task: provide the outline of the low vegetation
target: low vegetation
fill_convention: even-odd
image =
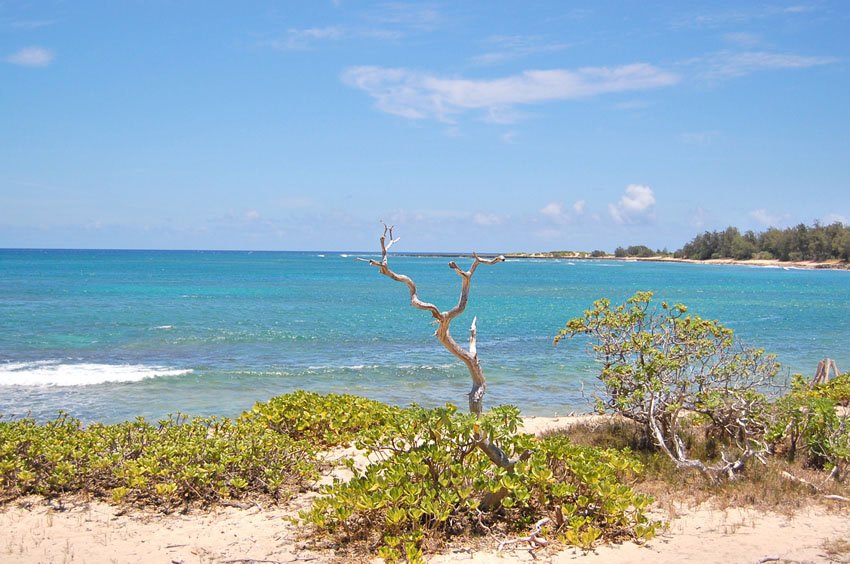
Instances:
[[[327,448],[343,445],[350,443],[361,433],[367,431],[374,432],[378,429],[382,429],[401,414],[400,408],[358,396],[334,394],[323,395],[302,390],[273,398],[265,403],[257,403],[252,409],[242,415],[242,420],[260,422],[266,427],[297,440],[305,440],[320,447]]]
[[[599,377],[605,396],[598,398],[598,410],[613,412],[639,424],[643,430],[643,440],[665,454],[680,468],[696,468],[716,479],[723,475],[733,478],[751,458],[762,460],[769,450],[765,437],[769,424],[769,402],[765,393],[774,385],[779,366],[774,357],[736,343],[732,331],[717,322],[686,313],[688,309],[682,304],[652,306],[652,292],[640,292],[615,308],[607,299],[599,300],[583,316],[570,320],[554,339],[556,344],[565,337],[589,335],[592,353],[602,367]],[[704,423],[723,447],[720,462],[711,464],[689,454],[684,438],[687,429],[697,423]]]
[[[459,414],[454,406],[436,409],[408,408],[391,425],[360,436],[357,445],[378,460],[346,482],[335,482],[303,517],[320,532],[331,536],[339,544],[352,547],[377,546],[379,555],[388,560],[420,561],[424,550],[434,550],[457,535],[488,535],[520,536],[535,528],[542,539],[557,537],[563,542],[588,549],[600,541],[651,538],[657,526],[645,513],[652,499],[633,490],[628,484],[641,469],[640,464],[629,452],[573,445],[567,437],[554,437],[542,440],[516,432],[519,422],[519,410],[508,406],[498,407],[480,418],[472,414]],[[520,460],[511,471],[494,465],[476,445],[482,432]]]
[[[793,377],[789,391],[781,395],[777,379],[779,367],[773,356],[736,342],[732,331],[719,323],[688,313],[685,305],[651,304],[652,293],[641,291],[619,306],[612,306],[608,300],[599,300],[581,317],[571,319],[555,338],[556,343],[566,337],[588,336],[591,352],[601,364],[599,378],[602,386],[596,409],[620,416],[616,435],[620,441],[611,439],[609,430],[584,443],[615,448],[629,447],[640,454],[651,475],[669,475],[668,467],[684,470],[697,470],[711,479],[704,482],[712,487],[729,488],[745,474],[747,484],[756,480],[773,492],[783,492],[791,483],[817,493],[826,493],[832,484],[843,482],[850,457],[850,429],[846,407],[850,399],[850,373],[838,376],[828,383],[808,384],[799,374]],[[802,471],[828,472],[814,481],[796,476]],[[777,487],[771,477],[784,482],[784,487]],[[746,473],[754,463],[760,470]],[[771,498],[765,490],[757,498]],[[573,429],[569,435],[580,441]]]
[[[7,500],[30,494],[54,497],[70,493],[79,493],[121,503],[158,506],[169,509],[197,502],[208,504],[224,500],[263,497],[284,501],[315,478],[318,472],[314,448],[310,442],[283,435],[258,422],[220,418],[190,418],[180,414],[154,424],[141,419],[112,425],[95,424],[85,427],[77,420],[64,414],[42,425],[27,419],[0,422],[0,499]]]

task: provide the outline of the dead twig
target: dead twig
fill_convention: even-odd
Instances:
[[[500,541],[498,551],[499,553],[507,546],[508,546],[520,543],[528,543],[529,547],[528,549],[532,556],[535,557],[534,552],[536,550],[548,546],[549,542],[547,539],[540,537],[542,527],[549,523],[551,520],[547,517],[536,522],[531,532],[528,536]]]

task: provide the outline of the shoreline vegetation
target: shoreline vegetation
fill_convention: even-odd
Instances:
[[[743,260],[728,258],[706,259],[702,260],[659,255],[645,257],[631,256],[619,257],[612,255],[591,256],[590,252],[576,251],[550,251],[546,252],[529,252],[505,253],[501,254],[508,260],[515,259],[565,260],[599,260],[633,262],[652,262],[741,266],[815,270],[821,269],[830,270],[850,270],[850,262],[838,260],[820,261],[784,261],[773,259],[751,259]],[[465,258],[473,258],[474,254],[468,253],[393,253],[398,256],[406,256],[448,258],[460,257]],[[493,257],[498,255],[491,253],[479,253],[480,257]]]
[[[810,226],[802,224],[782,230],[773,227],[759,233],[748,231],[741,233],[739,229],[731,226],[722,231],[705,232],[696,236],[677,251],[653,250],[645,245],[634,245],[627,247],[618,247],[612,254],[602,250],[584,251],[516,252],[503,254],[508,259],[559,259],[580,260],[589,259],[666,262],[752,266],[794,269],[827,269],[850,270],[850,228],[839,221],[826,226],[816,222]],[[454,255],[439,253],[408,253],[419,256],[475,256],[470,254]]]
[[[586,253],[578,252],[574,253],[550,252],[543,253],[525,253],[505,254],[506,259],[559,259],[582,260],[612,260],[628,262],[659,262],[697,264],[747,266],[756,267],[810,269],[850,270],[850,263],[838,260],[819,261],[782,261],[774,259],[749,259],[743,260],[728,258],[706,259],[702,260],[659,255],[644,257],[591,256]]]
[[[192,504],[181,508],[119,504],[84,493],[42,497],[28,494],[0,504],[0,525],[5,533],[0,546],[0,561],[7,559],[24,564],[46,562],[298,562],[376,562],[374,554],[355,551],[326,537],[310,538],[299,518],[330,485],[349,481],[377,460],[356,448],[342,446],[326,450],[321,475],[284,503],[274,503],[267,499],[227,500],[207,505]],[[482,529],[477,536],[461,538],[423,556],[427,561],[440,564],[463,561],[491,564],[535,561],[627,563],[648,560],[659,563],[698,562],[847,562],[850,557],[850,521],[844,502],[827,500],[804,483],[778,480],[775,467],[761,477],[719,487],[703,484],[694,472],[677,474],[671,468],[655,465],[630,481],[634,488],[650,492],[656,499],[648,515],[664,523],[655,537],[639,544],[626,539],[611,543],[597,543],[589,550],[558,543],[535,547],[524,533]],[[617,416],[588,414],[558,417],[522,417],[520,431],[539,437],[564,434],[581,443],[622,443],[626,434]],[[798,466],[794,471],[814,482],[818,474]]]

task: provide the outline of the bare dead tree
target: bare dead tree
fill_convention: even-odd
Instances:
[[[840,373],[836,365],[835,361],[829,358],[824,358],[818,365],[813,380],[813,384],[817,385],[820,384],[826,384],[830,381],[830,376],[832,373],[836,377],[840,375]]]
[[[466,272],[453,261],[449,262],[449,267],[461,277],[461,290],[457,305],[446,311],[442,311],[434,304],[419,299],[416,283],[408,276],[394,272],[388,265],[388,251],[400,238],[394,238],[394,227],[384,224],[384,231],[380,238],[381,252],[381,260],[368,259],[360,259],[379,269],[382,274],[409,287],[411,305],[418,309],[430,312],[437,324],[435,336],[446,349],[465,364],[472,381],[472,388],[468,395],[469,411],[479,417],[483,411],[483,400],[486,389],[486,380],[477,355],[477,317],[473,319],[470,329],[469,348],[465,349],[455,341],[450,332],[451,322],[464,312],[468,303],[471,279],[480,264],[492,265],[506,260],[502,255],[490,259],[482,258],[473,252],[473,263]],[[518,460],[511,460],[505,452],[489,441],[486,437],[481,436],[476,438],[478,447],[499,467],[512,469]]]

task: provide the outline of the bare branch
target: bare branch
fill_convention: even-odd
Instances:
[[[455,341],[450,332],[450,326],[453,319],[462,314],[468,303],[471,278],[479,264],[494,264],[505,261],[504,255],[484,260],[476,254],[469,270],[464,272],[455,261],[449,262],[449,267],[461,277],[461,291],[457,304],[450,310],[442,313],[435,305],[419,299],[416,285],[410,277],[394,272],[388,265],[388,250],[400,238],[394,238],[393,227],[384,223],[384,230],[380,240],[382,261],[360,259],[379,269],[382,274],[398,282],[404,283],[409,288],[411,303],[414,307],[430,312],[438,324],[435,336],[444,347],[465,364],[472,380],[472,388],[468,395],[470,412],[480,416],[483,411],[483,400],[486,389],[486,380],[477,355],[477,317],[473,319],[470,331],[469,351]],[[510,459],[505,452],[484,437],[476,437],[476,445],[497,465],[503,468],[512,469],[516,462],[528,456],[526,452],[516,460]]]

